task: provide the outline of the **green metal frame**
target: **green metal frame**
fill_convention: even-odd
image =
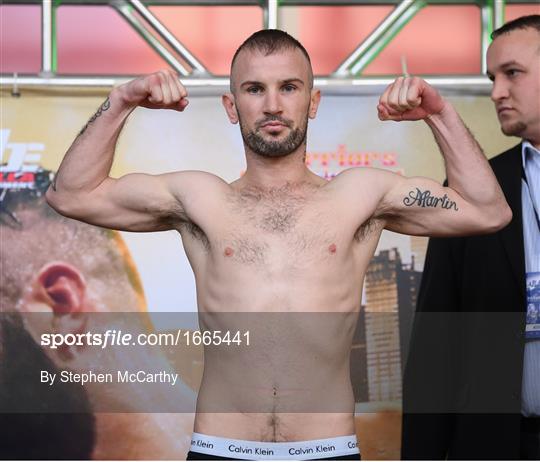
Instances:
[[[20,78],[4,75],[0,75],[0,85],[15,85],[15,80],[22,85],[50,85],[61,82],[67,85],[80,86],[95,86],[99,78],[94,77],[66,78],[57,75],[58,66],[56,12],[60,5],[108,5],[115,9],[148,44],[157,53],[171,66],[190,81],[212,86],[220,86],[225,79],[213,76],[208,71],[151,12],[148,7],[154,5],[177,5],[222,6],[245,5],[258,6],[263,9],[263,28],[279,28],[279,8],[289,6],[300,6],[391,5],[396,6],[391,12],[353,52],[338,67],[330,76],[319,76],[318,81],[323,85],[348,85],[373,84],[379,80],[363,77],[362,72],[385,48],[414,17],[421,10],[428,5],[477,5],[481,12],[481,71],[485,73],[485,57],[491,38],[492,31],[503,24],[506,3],[523,4],[536,4],[537,0],[338,0],[334,1],[328,0],[3,0],[2,4],[40,4],[42,8],[42,69],[39,76],[24,76]],[[469,77],[441,77],[442,80],[452,79],[456,84],[464,83]],[[484,77],[476,76],[477,80]]]

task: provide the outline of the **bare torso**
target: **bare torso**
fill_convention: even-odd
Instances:
[[[204,206],[185,207],[191,218],[179,227],[187,254],[195,275],[201,329],[250,332],[250,344],[205,347],[205,368],[198,399],[195,431],[203,434],[255,441],[298,441],[354,434],[354,402],[349,371],[349,353],[360,306],[363,278],[382,231],[382,224],[371,218],[376,204],[374,196],[351,197],[346,175],[327,182],[313,175],[307,182],[266,189],[244,185],[241,179],[229,185],[217,183],[203,199]]]

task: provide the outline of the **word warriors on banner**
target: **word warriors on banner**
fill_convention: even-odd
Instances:
[[[376,167],[389,169],[397,173],[403,174],[399,167],[396,153],[370,152],[352,152],[347,150],[345,145],[339,145],[336,151],[324,152],[310,152],[306,153],[306,165],[317,174],[323,178],[327,179],[331,179],[344,170],[353,167]]]

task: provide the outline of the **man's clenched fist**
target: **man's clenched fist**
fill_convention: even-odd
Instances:
[[[182,111],[188,106],[187,91],[181,83],[176,72],[166,69],[154,73],[137,78],[122,85],[117,88],[118,93],[124,102],[130,106],[140,106],[152,109],[170,109]]]
[[[432,115],[438,114],[443,110],[445,103],[443,99],[439,93],[422,79],[418,77],[399,77],[391,84],[386,89],[380,98],[378,106],[377,105],[379,120],[391,120],[398,121],[405,120],[412,121],[424,119]]]

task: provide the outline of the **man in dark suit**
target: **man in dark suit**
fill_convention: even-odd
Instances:
[[[492,97],[504,135],[521,137],[520,144],[492,159],[491,164],[513,212],[513,219],[508,226],[495,234],[460,238],[436,238],[430,240],[404,380],[404,409],[402,443],[402,459],[540,459],[540,317],[536,316],[540,303],[540,44],[540,15],[531,15],[509,22],[492,34],[493,41],[487,53],[488,75],[493,82]]]

